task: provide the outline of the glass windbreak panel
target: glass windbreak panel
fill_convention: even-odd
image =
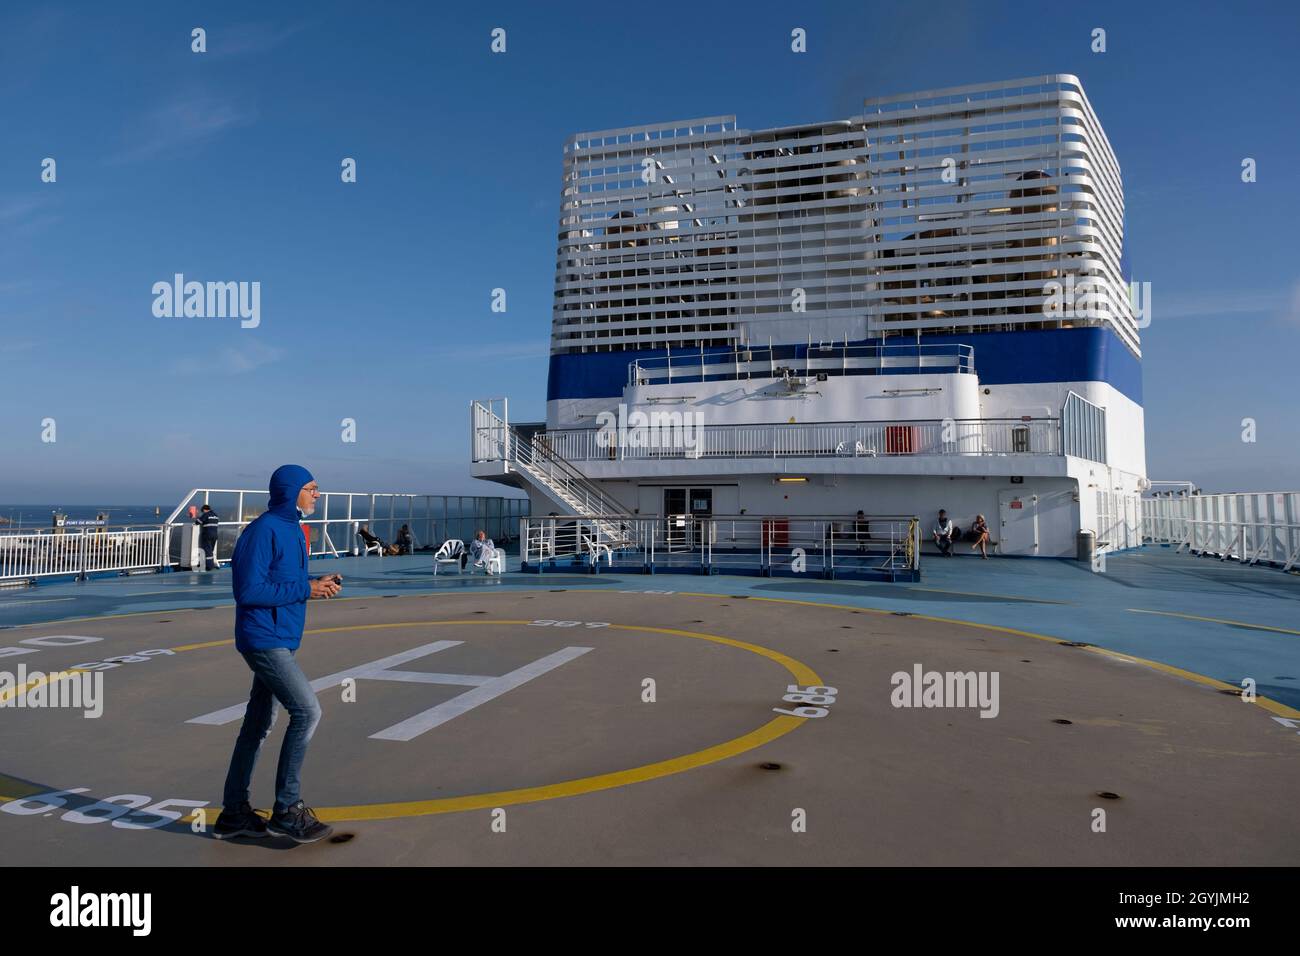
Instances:
[[[471,496],[461,496],[460,501],[461,513],[458,537],[467,542],[473,538],[476,529],[478,517],[476,513],[477,500]]]
[[[441,535],[445,539],[459,538],[459,497],[451,496],[444,496],[444,518]]]
[[[492,497],[481,499],[484,513],[484,526],[489,536],[495,540],[501,537],[503,532],[502,515],[502,509],[503,499]]]

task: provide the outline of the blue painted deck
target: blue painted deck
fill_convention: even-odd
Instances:
[[[810,601],[905,612],[1013,628],[1068,640],[1081,641],[1173,666],[1233,684],[1253,677],[1259,694],[1300,710],[1300,575],[1176,553],[1168,547],[1149,547],[1109,557],[1105,573],[1092,573],[1087,566],[1070,561],[960,557],[946,560],[926,555],[920,583],[860,582],[671,574],[522,574],[514,557],[504,577],[443,572],[433,577],[431,556],[329,559],[313,562],[312,573],[338,572],[344,576],[346,597],[363,597],[465,589],[591,588],[716,593]],[[209,573],[178,573],[43,584],[35,588],[0,592],[0,631],[17,625],[232,604],[228,570]]]

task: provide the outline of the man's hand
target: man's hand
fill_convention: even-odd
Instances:
[[[336,575],[330,575],[311,580],[310,589],[310,598],[330,598],[338,594],[342,590],[341,578]]]

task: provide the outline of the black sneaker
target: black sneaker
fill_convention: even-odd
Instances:
[[[213,836],[217,839],[222,839],[241,836],[260,838],[266,837],[268,828],[265,820],[253,810],[248,802],[244,802],[237,810],[223,809],[213,828]]]
[[[309,843],[318,841],[330,835],[333,831],[332,827],[319,821],[312,810],[306,807],[304,801],[300,800],[283,813],[277,812],[272,815],[267,829],[269,833],[288,837],[299,843]]]

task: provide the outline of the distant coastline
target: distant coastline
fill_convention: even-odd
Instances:
[[[106,515],[109,526],[158,526],[168,517],[175,505],[110,505],[0,504],[0,526],[10,531],[20,528],[37,530],[51,528],[54,524],[53,514],[58,513],[71,520],[84,521],[94,520],[100,515]]]

